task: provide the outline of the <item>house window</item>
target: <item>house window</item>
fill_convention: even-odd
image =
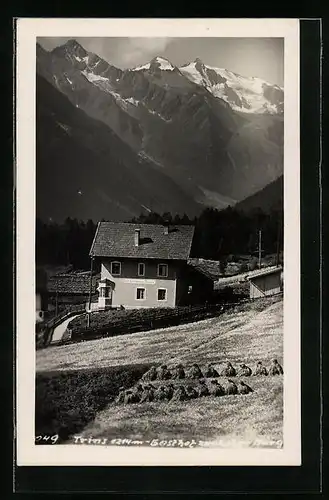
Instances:
[[[119,262],[112,262],[111,265],[111,273],[113,276],[117,276],[121,275],[121,263]]]
[[[167,290],[165,289],[158,289],[158,301],[165,301],[167,298]]]
[[[168,275],[168,265],[166,264],[159,264],[158,267],[158,276],[161,277],[167,277]]]
[[[145,298],[145,289],[143,288],[137,288],[136,292],[136,296],[137,300],[144,300]]]
[[[138,276],[144,276],[145,274],[145,264],[143,263],[139,263],[138,266]]]

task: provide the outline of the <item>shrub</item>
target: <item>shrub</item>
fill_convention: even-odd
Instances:
[[[47,435],[52,436],[58,434],[59,438],[58,443],[64,442],[71,436],[80,431],[91,421],[95,418],[97,412],[101,410],[114,399],[118,392],[120,386],[127,388],[135,384],[150,367],[147,363],[143,365],[133,365],[85,370],[50,373],[38,373],[36,377],[35,436]]]
[[[219,268],[221,275],[225,275],[227,269],[228,263],[227,259],[224,259],[224,258],[219,261]]]
[[[257,268],[258,262],[257,258],[254,258],[250,261],[248,266],[250,271],[254,271]]]
[[[241,273],[248,272],[249,268],[247,263],[243,262],[239,265],[239,273]]]

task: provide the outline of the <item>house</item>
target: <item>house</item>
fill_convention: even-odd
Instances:
[[[89,271],[85,271],[83,272],[73,272],[53,275],[48,278],[48,286],[47,286],[49,301],[49,308],[51,309],[62,306],[66,306],[72,304],[78,304],[87,303],[89,300],[90,290],[92,302],[98,298],[97,288],[100,277],[99,274],[93,273],[91,281]]]
[[[187,302],[192,294],[200,299],[204,292],[202,288],[209,279],[190,267],[187,262],[190,254],[194,232],[194,226],[184,225],[171,227],[162,225],[104,222],[99,222],[90,251],[90,256],[95,259],[99,259],[101,266],[101,277],[99,285],[98,309],[102,310],[113,307],[138,308],[163,307],[173,307]]]
[[[267,268],[258,270],[248,276],[248,278],[250,285],[250,298],[256,298],[273,295],[280,293],[283,289],[283,271],[282,266],[274,266]]]
[[[47,310],[48,306],[47,283],[47,273],[41,268],[37,267],[36,270],[35,294],[36,310],[36,323],[41,323],[44,319],[44,315]]]

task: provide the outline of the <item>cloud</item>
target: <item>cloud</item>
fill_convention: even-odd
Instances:
[[[155,56],[161,56],[167,58],[174,64],[179,66],[200,57],[206,65],[225,68],[245,76],[257,76],[273,83],[283,86],[283,74],[284,48],[283,39],[275,38],[270,39],[258,38],[207,38],[131,37],[77,37],[77,41],[87,50],[95,53],[113,65],[122,69],[132,68],[148,62]],[[66,42],[68,38],[76,38],[72,36],[67,38],[59,37],[46,37],[37,39],[46,50],[51,50],[55,47]]]
[[[41,44],[46,50],[51,50],[55,47],[64,44],[70,38],[66,37],[37,37],[37,42]]]
[[[124,40],[126,41],[117,48],[120,53],[122,60],[123,64],[128,65],[134,64],[138,64],[143,62],[147,62],[153,57],[157,55],[161,55],[162,52],[166,50],[172,39],[168,38],[130,38]]]
[[[139,37],[135,38],[124,37],[120,38],[104,37],[76,37],[77,41],[87,50],[95,53],[107,60],[111,64],[124,68],[136,66],[142,63],[146,63],[155,56],[162,55],[169,45],[174,40],[170,38]],[[38,40],[45,49],[50,50],[57,46],[65,43],[69,37],[43,37]]]

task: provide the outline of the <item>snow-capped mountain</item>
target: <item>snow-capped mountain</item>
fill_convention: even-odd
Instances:
[[[37,44],[37,73],[68,98],[72,105],[105,125],[128,147],[136,158],[134,165],[142,165],[146,162],[153,169],[171,181],[168,185],[179,187],[176,191],[185,194],[193,211],[196,204],[223,208],[254,193],[279,177],[283,169],[283,90],[258,79],[242,77],[228,71],[208,67],[199,60],[179,68],[163,57],[156,57],[149,62],[131,69],[123,70],[112,65],[97,55],[87,51],[75,40],[71,40],[49,52]],[[98,143],[98,155],[109,155],[107,143],[102,149]],[[88,137],[93,126],[95,122],[88,124]],[[61,116],[61,128],[68,126]],[[83,129],[79,127],[79,138],[84,135]],[[66,168],[72,168],[72,158]],[[61,102],[64,116],[65,101]],[[42,102],[44,107],[46,100],[44,96]],[[106,157],[101,164],[106,165]],[[150,204],[145,200],[145,207]]]
[[[213,67],[205,64],[198,58],[194,61],[177,68],[171,62],[164,58],[156,57],[146,64],[133,68],[132,71],[154,72],[167,71],[174,71],[179,72],[192,82],[208,90],[214,97],[222,99],[228,103],[233,110],[247,113],[266,114],[283,114],[284,93],[283,89],[277,85],[273,85],[262,79],[253,76],[249,77],[242,76],[226,69]]]
[[[174,71],[176,67],[172,65],[167,59],[163,58],[157,56],[148,63],[144,65],[136,67],[132,69],[133,71],[148,70],[157,69],[165,71]]]
[[[180,71],[188,78],[195,83],[204,87],[216,97],[223,99],[235,110],[250,113],[265,113],[274,114],[283,112],[284,93],[282,88],[277,85],[273,85],[259,78],[253,77],[245,77],[222,68],[217,68],[205,65],[200,59],[196,59],[195,61],[180,67]]]

